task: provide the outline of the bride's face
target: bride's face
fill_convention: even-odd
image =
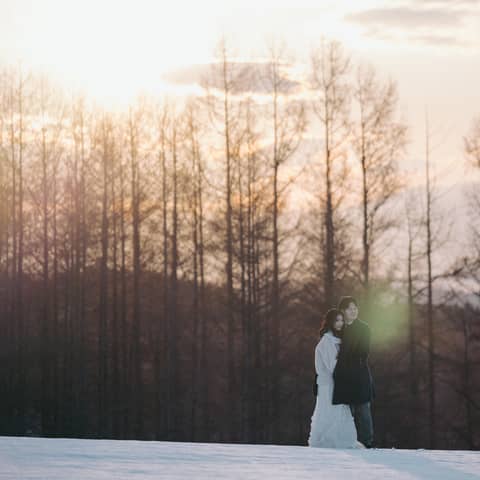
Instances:
[[[339,314],[340,315],[337,315],[335,320],[333,324],[333,327],[336,332],[340,332],[343,328],[344,324],[344,320],[343,315]]]

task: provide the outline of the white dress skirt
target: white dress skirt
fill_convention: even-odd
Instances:
[[[317,383],[318,389],[315,407],[311,420],[311,426],[308,445],[312,447],[331,448],[363,448],[362,444],[357,441],[357,434],[352,414],[349,406],[344,404],[336,405],[332,404],[334,382],[333,381],[333,374],[341,341],[330,332],[326,332],[322,337],[315,349],[315,367],[317,375]]]

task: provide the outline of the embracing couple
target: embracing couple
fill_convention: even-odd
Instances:
[[[336,448],[370,448],[373,444],[373,425],[370,404],[374,396],[374,387],[368,363],[368,358],[370,347],[370,330],[367,324],[360,320],[357,302],[353,297],[343,297],[340,301],[337,309],[332,309],[327,312],[320,334],[320,339],[315,349],[316,391],[316,403],[311,422],[311,428],[308,444],[313,447]]]

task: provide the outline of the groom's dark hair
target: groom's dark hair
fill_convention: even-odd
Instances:
[[[354,303],[357,307],[358,309],[358,304],[354,297],[350,296],[342,296],[338,304],[338,309],[342,311],[342,312],[346,310],[348,307],[350,303]]]

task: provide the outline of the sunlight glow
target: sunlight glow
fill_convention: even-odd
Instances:
[[[168,88],[170,94],[175,94],[174,88],[161,81],[162,74],[176,68],[211,61],[216,44],[222,35],[244,56],[259,56],[264,51],[269,37],[290,37],[289,50],[293,52],[305,51],[323,35],[337,39],[352,47],[359,44],[360,36],[356,28],[341,22],[342,9],[336,10],[327,2],[316,8],[314,2],[241,2],[236,0],[196,2],[192,0],[178,0],[167,5],[163,2],[148,0],[110,0],[77,2],[65,0],[44,0],[40,2],[21,0],[21,14],[17,16],[13,30],[17,54],[26,64],[53,76],[66,87],[80,90],[108,103],[126,103],[140,92],[158,93]]]
[[[143,0],[135,2],[122,2],[111,0],[96,2],[91,0],[75,3],[49,0],[41,8],[32,4],[31,25],[28,16],[24,17],[24,44],[30,47],[22,56],[26,63],[53,75],[68,87],[84,90],[95,97],[110,100],[126,101],[140,91],[157,92],[166,86],[160,81],[162,73],[181,66],[208,60],[213,37],[216,33],[206,12],[193,2],[173,4],[167,7],[162,3]]]

